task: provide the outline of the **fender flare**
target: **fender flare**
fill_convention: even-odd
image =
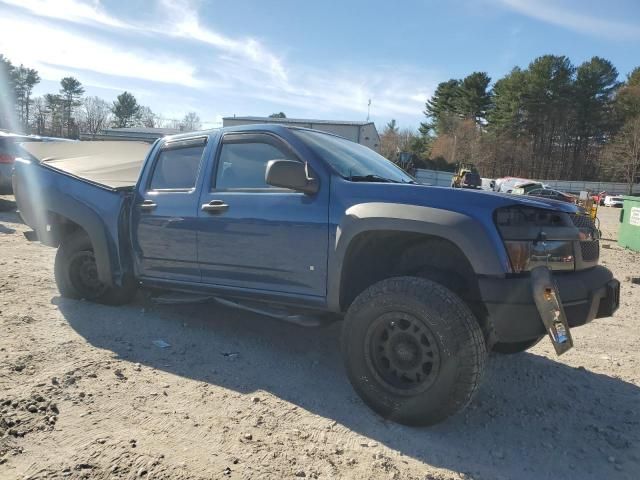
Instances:
[[[61,223],[58,218],[66,219],[78,225],[87,233],[93,246],[100,280],[108,285],[120,285],[127,271],[125,259],[121,256],[126,253],[126,243],[118,236],[127,232],[127,209],[122,207],[122,197],[125,193],[94,186],[95,190],[88,200],[76,198],[80,187],[85,185],[78,182],[67,183],[68,176],[59,174],[52,169],[39,164],[36,160],[18,159],[14,182],[17,186],[16,199],[21,215],[28,225],[36,231],[38,239],[44,244],[53,247],[58,247],[61,240],[57,226]],[[100,209],[110,209],[121,213],[109,219],[99,213]]]
[[[496,248],[497,242],[501,245],[499,234],[488,229],[478,220],[470,216],[457,212],[435,208],[405,204],[373,202],[354,205],[347,210],[336,230],[335,243],[330,250],[328,265],[327,303],[331,311],[341,311],[340,298],[343,269],[352,241],[359,235],[366,232],[381,231],[392,231],[423,234],[448,240],[458,247],[467,258],[476,275],[497,276],[504,276],[508,262],[504,249]]]
[[[111,237],[101,217],[94,211],[85,205],[79,202],[72,202],[62,199],[64,208],[58,208],[62,205],[56,204],[56,208],[50,208],[49,212],[65,218],[77,224],[86,232],[90,239],[93,248],[100,280],[109,286],[120,283],[122,276],[121,262],[119,250],[116,240]]]

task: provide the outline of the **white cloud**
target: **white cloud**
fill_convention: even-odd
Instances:
[[[547,0],[497,0],[503,5],[514,11],[526,16],[568,29],[582,33],[621,40],[628,39],[640,38],[640,26],[593,16],[578,11],[580,7],[576,5],[576,10],[565,8],[558,6],[558,2],[551,2]]]
[[[80,23],[97,24],[113,27],[125,27],[128,25],[105,12],[101,7],[99,1],[95,1],[88,3],[80,2],[76,0],[2,0],[3,3],[27,9],[35,15],[39,16],[71,21]]]
[[[163,16],[159,23],[164,24],[160,31],[179,37],[199,41],[214,47],[216,51],[216,71],[223,73],[225,80],[217,87],[225,87],[237,94],[288,106],[314,111],[330,113],[337,110],[345,110],[366,116],[368,99],[372,99],[372,111],[379,115],[390,116],[395,115],[420,116],[428,94],[424,89],[430,75],[423,71],[402,72],[397,66],[380,68],[375,71],[330,71],[313,69],[303,65],[287,66],[285,60],[274,53],[259,41],[253,38],[239,39],[227,37],[203,26],[198,14],[191,1],[161,0]]]
[[[228,37],[208,29],[201,24],[198,13],[189,0],[160,0],[164,19],[160,19],[161,24],[163,20],[167,28],[155,29],[157,31],[179,37],[196,40],[210,45],[230,55],[239,57],[280,82],[287,82],[287,74],[280,58],[266,48],[258,41],[252,38],[238,39]]]
[[[191,0],[158,0],[157,9],[149,8],[151,20],[147,24],[113,17],[102,8],[98,0],[88,3],[78,0],[0,0],[29,10],[30,16],[17,15],[12,19],[0,16],[0,50],[15,61],[38,68],[43,78],[59,79],[64,68],[86,70],[108,75],[199,88],[198,96],[223,95],[257,99],[320,115],[331,116],[336,112],[343,112],[358,118],[366,117],[368,100],[372,99],[372,114],[380,117],[419,118],[434,83],[428,71],[402,68],[391,65],[367,69],[350,68],[316,69],[307,65],[289,64],[261,41],[252,37],[237,38],[223,35],[205,26]],[[199,63],[197,70],[191,62],[195,56],[189,43],[185,43],[184,53],[179,58],[168,56],[153,41],[163,39],[174,39],[173,46],[180,45],[179,41],[200,43],[207,51],[210,61]],[[63,30],[54,26],[60,20],[72,21],[80,26],[103,26],[103,34],[99,40],[67,28]],[[139,41],[129,40],[129,44],[142,46],[136,52],[109,43],[107,33],[114,36],[126,31],[130,38],[138,37]]]
[[[66,69],[87,70],[108,75],[195,87],[202,83],[194,78],[194,67],[180,59],[170,58],[162,55],[118,49],[99,41],[90,39],[80,34],[62,30],[43,23],[17,17],[4,16],[0,18],[0,51],[16,63],[23,63],[38,69],[43,78],[60,79],[60,71]]]

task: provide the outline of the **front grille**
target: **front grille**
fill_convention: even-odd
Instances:
[[[599,240],[593,240],[591,241],[581,241],[580,243],[582,258],[585,261],[590,262],[598,260],[599,256]]]
[[[583,215],[573,214],[571,218],[575,227],[580,228],[591,228],[595,230],[596,228],[595,224],[591,217],[587,215]]]
[[[584,233],[591,232],[590,238],[580,241],[581,252],[583,261],[588,262],[598,261],[599,257],[599,233],[594,221],[589,215],[575,215],[571,215],[574,226],[580,229]]]

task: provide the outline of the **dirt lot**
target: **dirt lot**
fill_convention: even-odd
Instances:
[[[575,348],[558,359],[547,339],[527,353],[509,357],[492,356],[486,381],[470,409],[442,424],[428,429],[413,429],[385,422],[369,411],[357,397],[345,377],[338,349],[339,324],[324,329],[305,329],[210,304],[191,306],[157,306],[141,297],[131,306],[114,308],[60,298],[52,277],[54,250],[26,240],[11,197],[0,197],[0,352],[0,478],[234,478],[535,479],[640,478],[640,287],[631,283],[628,277],[640,275],[640,256],[605,240],[601,259],[623,283],[622,306],[614,318],[600,320],[574,331]],[[618,210],[600,209],[605,239],[615,239]],[[153,344],[160,339],[171,345],[163,349]]]

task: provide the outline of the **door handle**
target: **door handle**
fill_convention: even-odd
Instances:
[[[152,210],[157,207],[157,204],[151,200],[144,200],[140,205],[139,203],[139,208],[143,210]]]
[[[201,210],[213,214],[217,214],[225,212],[229,207],[229,205],[220,200],[213,200],[209,203],[201,205]]]

